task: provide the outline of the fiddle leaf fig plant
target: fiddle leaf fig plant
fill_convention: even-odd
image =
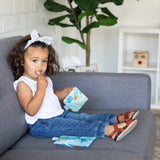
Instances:
[[[64,1],[68,2],[64,4],[60,4],[57,0],[57,2],[54,0],[46,0],[44,4],[44,6],[48,11],[61,13],[61,15],[55,18],[49,20],[48,24],[51,25],[57,25],[61,27],[73,27],[77,29],[80,35],[80,39],[76,39],[71,37],[67,37],[63,36],[62,39],[65,42],[69,44],[75,43],[79,45],[80,47],[86,51],[86,66],[90,66],[90,57],[91,47],[90,43],[91,29],[98,28],[101,26],[111,26],[116,24],[118,19],[110,10],[106,7],[107,3],[113,3],[118,6],[123,4],[123,0],[64,0]]]

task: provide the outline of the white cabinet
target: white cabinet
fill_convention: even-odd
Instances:
[[[121,73],[121,72],[128,73],[144,73],[150,75],[151,79],[151,107],[154,108],[160,109],[160,29],[150,28],[120,28],[119,33],[119,43],[118,72]],[[133,53],[136,51],[148,51],[149,53],[148,67],[145,68],[133,67],[132,63],[133,61]]]

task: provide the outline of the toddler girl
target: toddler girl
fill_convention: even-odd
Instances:
[[[137,118],[139,111],[135,110],[131,110],[123,114],[114,115],[108,113],[100,115],[95,114],[91,115],[84,113],[78,114],[66,111],[63,110],[61,106],[59,101],[63,100],[68,94],[72,91],[73,87],[64,88],[64,89],[56,91],[53,90],[53,85],[51,79],[48,77],[59,71],[59,67],[55,51],[51,45],[52,41],[52,37],[40,37],[37,31],[33,30],[30,35],[24,37],[14,45],[8,56],[8,62],[15,78],[14,84],[14,88],[17,93],[18,98],[21,105],[25,112],[25,120],[28,125],[30,134],[36,137],[51,137],[63,135],[78,136],[84,136],[102,138],[106,136],[110,136],[114,141],[119,141],[123,138],[130,132],[134,129],[137,124]]]

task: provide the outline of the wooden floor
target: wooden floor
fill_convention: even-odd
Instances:
[[[157,128],[156,129],[156,140],[154,150],[153,160],[160,160],[160,110],[156,109],[153,109],[151,110],[154,115],[155,115]]]

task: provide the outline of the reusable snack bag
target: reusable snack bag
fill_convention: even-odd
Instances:
[[[54,144],[57,144],[70,147],[89,147],[96,138],[97,137],[87,137],[71,136],[63,136],[65,135],[58,137],[60,138],[56,137],[53,137],[52,139],[54,142]]]
[[[72,91],[63,101],[65,105],[64,107],[67,111],[69,109],[73,111],[74,112],[78,112],[85,103],[87,102],[88,98],[76,87],[74,87]]]

